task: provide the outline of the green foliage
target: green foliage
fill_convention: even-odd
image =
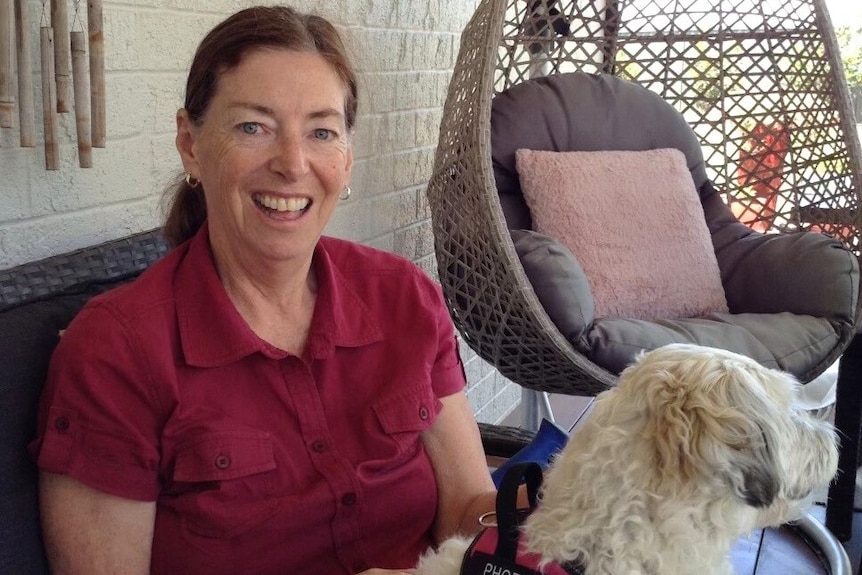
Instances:
[[[853,30],[848,26],[836,27],[836,34],[842,57],[846,78],[850,86],[857,86],[862,85],[862,28],[858,28]]]

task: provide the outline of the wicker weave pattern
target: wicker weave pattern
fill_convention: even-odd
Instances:
[[[21,265],[0,272],[0,310],[15,305],[47,296],[82,283],[115,279],[142,271],[168,251],[168,247],[159,229],[155,229],[68,253]]]
[[[606,72],[638,83],[655,92],[682,112],[702,141],[709,176],[718,189],[726,192],[741,219],[761,231],[793,231],[807,228],[834,234],[859,250],[857,202],[862,178],[862,159],[832,26],[821,0],[762,1],[758,0],[684,0],[667,6],[662,2],[634,0],[604,3],[567,0],[548,2],[558,14],[545,18],[545,2],[508,2],[494,84],[497,92],[534,75],[573,71]],[[569,28],[566,36],[555,34],[556,29]]]
[[[592,364],[561,336],[541,307],[519,263],[506,228],[495,187],[491,161],[490,106],[494,94],[536,75],[575,71],[611,73],[646,86],[681,111],[701,139],[709,177],[726,196],[740,219],[757,230],[779,233],[804,229],[834,234],[859,252],[859,193],[862,188],[862,158],[833,30],[821,0],[682,0],[672,3],[652,0],[483,0],[464,31],[442,122],[434,172],[428,188],[440,278],[457,328],[475,351],[511,379],[527,387],[558,393],[593,395],[614,384],[615,376]]]

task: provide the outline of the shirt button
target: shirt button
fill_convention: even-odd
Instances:
[[[64,416],[56,417],[54,424],[55,428],[59,433],[64,434],[69,430],[70,426],[70,422],[68,418]]]
[[[219,454],[215,459],[214,463],[216,468],[221,469],[219,470],[224,470],[229,468],[231,464],[231,459],[229,455],[223,454]]]
[[[343,506],[347,507],[351,506],[355,504],[357,500],[357,495],[353,492],[348,492],[343,495],[341,499]]]
[[[325,443],[321,440],[315,440],[311,445],[312,450],[316,453],[322,453],[325,451],[326,447]]]
[[[427,420],[429,417],[429,411],[424,405],[420,407],[419,412],[419,416],[422,421]]]

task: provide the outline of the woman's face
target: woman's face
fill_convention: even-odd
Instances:
[[[220,74],[215,95],[200,125],[193,125],[184,109],[177,116],[177,145],[186,171],[201,181],[206,198],[211,245],[220,263],[227,259],[244,266],[255,266],[292,258],[309,258],[349,179],[353,158],[344,112],[346,88],[332,67],[318,54],[278,49],[262,49],[247,53],[237,66]]]

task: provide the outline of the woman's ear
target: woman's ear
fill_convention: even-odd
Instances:
[[[354,159],[354,154],[352,144],[348,148],[346,153],[347,155],[346,159],[345,178],[345,185],[349,184],[352,174],[352,170]]]
[[[196,178],[200,177],[197,160],[195,154],[195,136],[196,128],[186,109],[182,108],[178,110],[176,117],[176,133],[175,144],[183,165],[184,170]]]
[[[352,169],[354,161],[354,134],[352,128],[347,128],[345,142],[346,147],[345,152],[345,186],[349,183],[352,173]]]

